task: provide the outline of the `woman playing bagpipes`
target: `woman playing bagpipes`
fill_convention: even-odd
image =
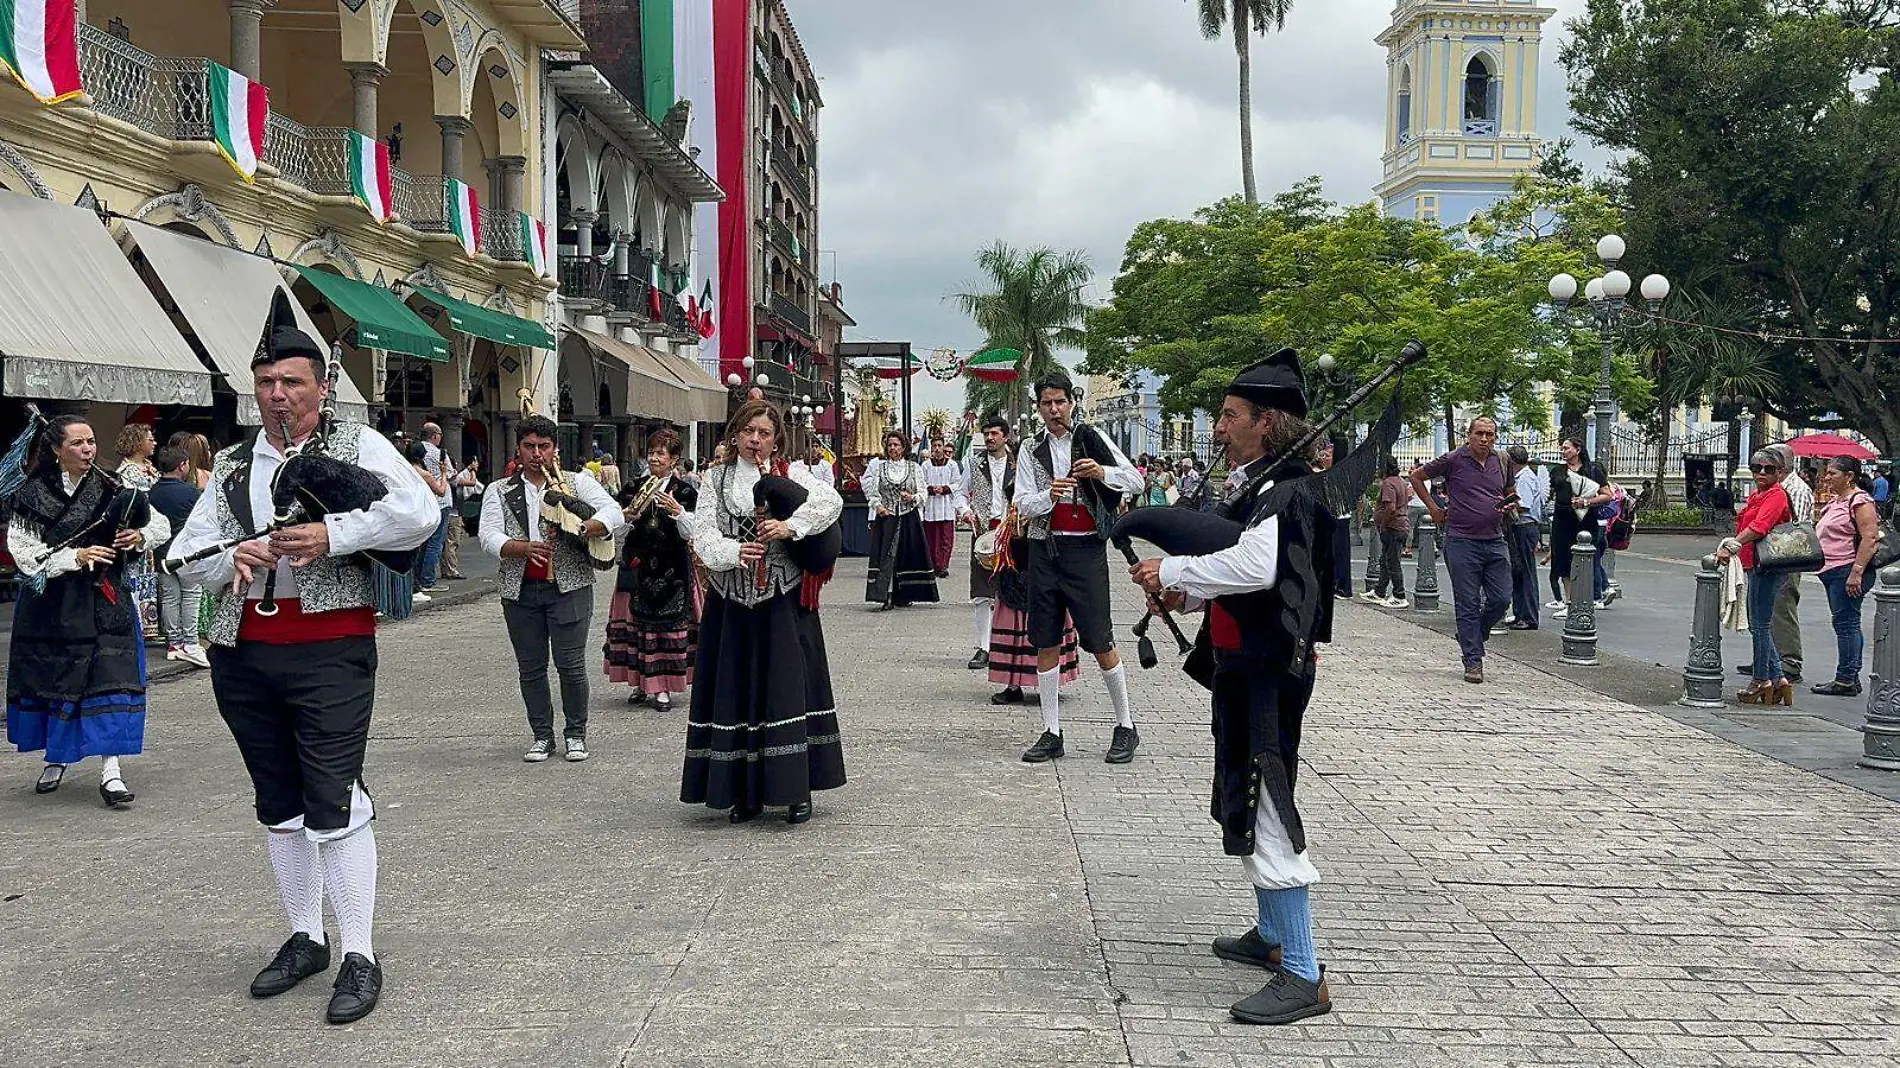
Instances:
[[[81,416],[60,416],[39,432],[36,460],[13,499],[7,543],[24,579],[12,629],[7,688],[7,738],[22,752],[45,751],[45,764],[35,788],[41,795],[59,789],[67,766],[94,755],[103,758],[99,791],[107,806],[116,807],[135,800],[121,773],[120,758],[142,752],[146,714],[146,670],[141,623],[126,575],[126,559],[170,537],[169,522],[150,508],[141,491],[130,489],[95,465],[98,447],[91,425]]]

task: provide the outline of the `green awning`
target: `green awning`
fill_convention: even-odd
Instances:
[[[340,312],[355,321],[357,347],[383,350],[444,362],[451,357],[447,341],[388,289],[350,279],[328,271],[300,266],[296,269]]]
[[[416,295],[438,306],[448,313],[451,325],[458,331],[504,345],[553,350],[556,346],[555,338],[541,323],[479,306],[424,287],[414,287]]]

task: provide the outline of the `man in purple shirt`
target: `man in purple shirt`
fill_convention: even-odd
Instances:
[[[1498,434],[1497,424],[1489,417],[1478,417],[1469,424],[1466,444],[1410,472],[1413,486],[1434,521],[1445,531],[1445,556],[1452,581],[1457,631],[1466,682],[1482,684],[1485,638],[1509,610],[1511,601],[1511,570],[1504,529],[1506,511],[1516,500],[1501,457],[1495,450]],[[1427,492],[1426,481],[1443,477],[1448,508],[1441,508]]]

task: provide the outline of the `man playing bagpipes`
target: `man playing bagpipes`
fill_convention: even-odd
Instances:
[[[362,774],[375,690],[377,655],[372,562],[406,571],[441,519],[437,498],[391,444],[366,426],[335,420],[336,363],[297,324],[281,291],[252,367],[256,402],[266,425],[256,436],[217,455],[210,484],[171,546],[164,567],[197,582],[217,599],[210,632],[213,694],[250,774],[282,905],[293,935],[250,985],[254,998],[281,995],[331,963],[321,910],[326,894],[339,925],[343,960],[326,1013],[329,1023],[352,1023],[375,1008],[384,979],[371,939],[379,861],[371,822],[376,814]]]
[[[1233,1018],[1254,1024],[1285,1024],[1330,1011],[1331,1004],[1314,942],[1308,888],[1320,880],[1293,797],[1302,721],[1315,684],[1316,644],[1330,641],[1334,595],[1334,499],[1356,499],[1375,475],[1377,462],[1396,437],[1400,415],[1397,392],[1367,441],[1350,458],[1317,476],[1311,467],[1323,427],[1310,425],[1298,355],[1287,348],[1245,370],[1232,381],[1220,412],[1215,434],[1226,450],[1231,470],[1222,502],[1211,516],[1184,509],[1139,509],[1116,524],[1117,545],[1137,536],[1172,554],[1136,563],[1130,575],[1151,597],[1151,612],[1182,607],[1187,597],[1206,602],[1206,617],[1185,669],[1211,690],[1215,753],[1212,815],[1222,828],[1225,852],[1240,856],[1256,896],[1258,923],[1242,936],[1215,938],[1212,951],[1220,958],[1269,970],[1273,977],[1262,989],[1231,1007]],[[1424,352],[1415,342],[1399,361],[1349,399],[1346,412]]]

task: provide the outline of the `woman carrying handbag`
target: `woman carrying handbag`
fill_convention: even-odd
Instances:
[[[1765,450],[1753,454],[1750,466],[1756,486],[1737,519],[1736,536],[1723,540],[1715,556],[1719,564],[1725,565],[1731,557],[1739,557],[1746,576],[1746,606],[1753,652],[1752,684],[1737,695],[1742,704],[1792,706],[1793,685],[1783,672],[1770,623],[1776,596],[1791,572],[1784,568],[1762,566],[1760,543],[1772,532],[1793,518],[1789,497],[1779,483],[1785,472],[1773,454]]]

